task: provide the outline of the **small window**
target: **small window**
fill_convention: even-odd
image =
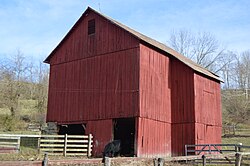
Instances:
[[[95,20],[93,19],[91,20],[89,20],[88,23],[88,35],[94,34],[95,32]]]

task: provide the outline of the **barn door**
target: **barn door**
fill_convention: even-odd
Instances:
[[[113,122],[113,132],[114,140],[121,140],[121,155],[124,156],[133,156],[134,154],[135,130],[135,118],[121,118],[117,119],[114,119]]]

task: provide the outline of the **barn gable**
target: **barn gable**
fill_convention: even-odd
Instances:
[[[191,68],[195,71],[202,74],[219,81],[223,81],[219,78],[219,76],[204,68],[195,63],[191,60],[180,54],[174,50],[167,46],[159,42],[140,33],[122,24],[115,20],[104,15],[89,7],[88,7],[86,11],[84,12],[80,18],[71,29],[64,38],[59,44],[44,61],[46,63],[50,63],[50,59],[54,56],[55,53],[73,32],[81,23],[85,16],[86,16],[90,13],[94,13],[105,19],[109,22],[119,27],[128,32],[143,43],[145,43],[149,45],[155,49],[158,49],[159,51],[163,51],[166,55],[171,56],[179,60],[183,63]]]

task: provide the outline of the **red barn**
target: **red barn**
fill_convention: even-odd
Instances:
[[[184,144],[221,143],[221,113],[220,78],[216,75],[200,66],[168,47],[88,7],[87,9],[59,44],[46,59],[45,62],[50,64],[50,74],[48,103],[47,122],[53,122],[57,124],[59,129],[59,134],[85,134],[92,133],[94,137],[94,156],[100,155],[106,143],[115,139],[120,139],[123,145],[122,154],[129,156],[148,157],[155,156],[184,155]]]

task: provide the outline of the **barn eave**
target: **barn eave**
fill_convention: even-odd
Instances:
[[[58,45],[56,47],[49,55],[44,61],[44,63],[50,63],[50,59],[61,46],[68,37],[70,36],[80,23],[83,18],[90,12],[93,12],[98,15],[105,19],[116,26],[117,26],[128,32],[130,34],[136,38],[141,42],[139,43],[145,43],[158,50],[163,51],[165,55],[167,54],[177,59],[194,70],[196,72],[206,76],[220,82],[224,82],[223,81],[219,76],[212,72],[202,67],[196,63],[169,47],[164,44],[157,41],[138,32],[134,30],[107,16],[95,10],[90,7],[88,7],[82,15],[73,26]]]

